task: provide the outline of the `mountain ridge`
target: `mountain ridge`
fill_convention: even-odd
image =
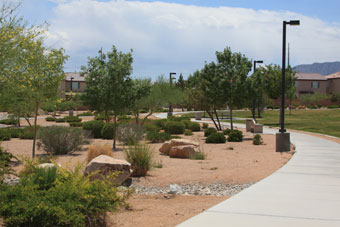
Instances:
[[[318,73],[324,75],[324,76],[332,74],[340,71],[340,61],[335,61],[337,62],[326,62],[322,63],[304,64],[298,65],[293,68],[296,72],[305,73]]]

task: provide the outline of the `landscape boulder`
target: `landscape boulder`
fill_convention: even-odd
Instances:
[[[181,146],[176,146],[171,148],[169,153],[169,157],[172,158],[177,158],[188,159],[195,156],[195,153],[199,152],[199,150],[197,146],[191,145],[185,145]]]
[[[43,163],[41,164],[40,164],[36,167],[45,169],[50,168],[57,167],[57,168],[62,166],[59,164],[55,165],[57,164],[51,163]]]
[[[101,179],[109,174],[111,174],[115,172],[119,172],[115,179],[114,178],[115,183],[119,184],[119,185],[123,183],[125,181],[131,176],[132,172],[130,163],[124,160],[115,159],[109,156],[105,155],[100,155],[89,162],[85,169],[85,175],[90,175],[90,179],[92,180]]]
[[[179,146],[190,145],[197,147],[200,145],[196,142],[190,140],[182,139],[173,139],[169,141],[166,141],[159,150],[162,153],[166,155],[169,155],[170,149],[173,147]]]

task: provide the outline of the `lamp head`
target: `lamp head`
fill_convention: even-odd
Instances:
[[[299,26],[300,25],[300,21],[298,20],[292,20],[288,22],[289,25],[294,26]]]

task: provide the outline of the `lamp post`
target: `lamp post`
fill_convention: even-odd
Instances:
[[[256,68],[256,63],[263,63],[263,60],[255,60],[254,63],[254,70],[253,70],[255,74]]]
[[[72,89],[73,91],[72,85],[74,77],[71,77],[70,80],[71,80],[70,89],[71,93],[70,98],[71,103],[72,101]],[[73,116],[73,105],[71,105],[71,109],[69,111],[69,116]]]
[[[170,79],[169,77],[170,83],[170,87],[172,87],[172,80],[177,78],[172,77],[172,75],[176,75],[176,73],[174,72],[170,72]],[[173,108],[172,103],[170,103],[169,108],[168,116],[172,116],[173,114]]]
[[[276,134],[276,150],[277,152],[281,152],[290,151],[290,134],[286,132],[285,125],[285,121],[284,123],[285,118],[284,114],[285,110],[285,94],[286,86],[285,82],[286,60],[286,25],[296,26],[300,25],[300,21],[298,20],[293,20],[289,21],[283,21],[283,35],[282,56],[282,83],[281,90],[282,88],[281,95],[281,100],[280,121],[280,128],[279,133]]]

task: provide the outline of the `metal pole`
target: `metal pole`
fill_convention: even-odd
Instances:
[[[286,26],[287,22],[285,21],[283,21],[283,37],[282,56],[282,88],[281,107],[281,117],[280,119],[281,127],[279,131],[279,132],[283,133],[286,132],[285,126],[284,123],[285,101],[285,69],[286,51]]]

